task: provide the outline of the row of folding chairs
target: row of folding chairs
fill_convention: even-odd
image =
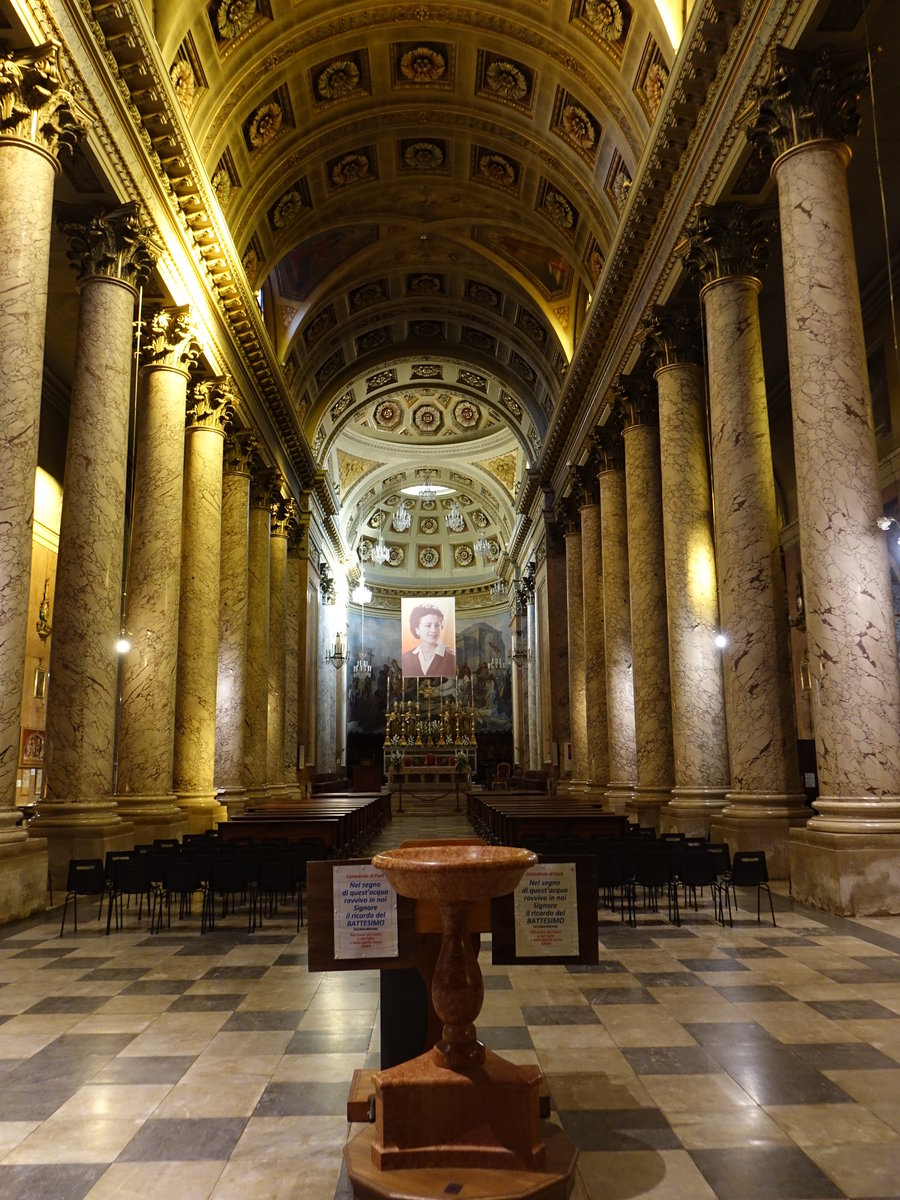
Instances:
[[[151,933],[161,931],[164,918],[170,929],[174,903],[179,921],[191,916],[197,895],[201,903],[201,934],[215,927],[220,901],[222,918],[246,904],[248,912],[248,931],[253,931],[276,912],[279,904],[289,901],[296,907],[297,930],[303,922],[303,899],[308,861],[326,858],[325,846],[320,839],[305,839],[300,842],[232,843],[221,845],[212,837],[186,835],[184,842],[166,839],[128,851],[109,851],[105,864],[99,859],[74,859],[70,862],[59,936],[63,934],[71,901],[76,933],[78,896],[98,898],[97,920],[101,919],[104,902],[107,906],[107,935],[114,919],[118,930],[124,923],[124,903],[138,903],[138,921],[143,920],[143,908],[147,906]]]

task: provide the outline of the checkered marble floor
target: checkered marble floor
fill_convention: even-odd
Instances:
[[[777,896],[777,929],[743,908],[733,930],[715,927],[708,906],[676,929],[659,916],[643,913],[635,930],[602,913],[599,966],[495,968],[482,951],[486,991],[478,1029],[487,1044],[515,1062],[539,1062],[552,1095],[553,1114],[580,1150],[575,1200],[617,1200],[635,1197],[749,1200],[900,1197],[900,918],[848,921],[805,909]],[[248,936],[245,914],[235,914],[201,938],[197,916],[151,938],[132,907],[121,930],[106,937],[85,902],[79,906],[79,929],[58,937],[60,910],[0,930],[0,1197],[4,1200],[128,1200],[248,1200],[350,1200],[341,1162],[348,1085],[354,1068],[379,1065],[377,973],[308,974],[305,929],[298,936],[287,912]],[[466,835],[469,831],[451,802],[413,805],[396,816],[377,847],[396,845],[406,837]]]

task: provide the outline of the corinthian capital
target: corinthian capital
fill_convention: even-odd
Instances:
[[[0,135],[24,140],[54,155],[63,150],[70,150],[88,125],[88,114],[64,87],[59,62],[60,43],[52,41],[39,46],[17,51],[0,50]]]
[[[684,308],[668,309],[655,305],[642,328],[642,351],[649,361],[653,370],[673,364],[699,364],[702,360],[699,317],[696,312]]]
[[[236,401],[232,380],[229,375],[216,378],[201,380],[194,384],[187,405],[187,427],[200,427],[222,431],[230,427],[235,417]]]
[[[813,53],[805,53],[776,47],[773,54],[770,77],[757,91],[757,112],[753,123],[747,130],[748,140],[755,144],[764,158],[774,159],[791,148],[812,140],[825,139],[845,141],[857,134],[860,120],[857,105],[868,80],[867,63],[861,55],[837,56],[831,47],[826,46]]]
[[[160,309],[142,324],[142,355],[145,366],[162,366],[184,370],[188,370],[196,361],[200,352],[200,346],[196,339],[196,330],[189,306]]]
[[[605,425],[596,427],[591,437],[596,456],[599,475],[604,472],[624,469],[624,447],[621,434],[620,419],[617,414],[610,417]]]
[[[275,467],[263,467],[254,473],[251,480],[250,499],[251,506],[255,508],[264,508],[270,510],[282,497],[281,487],[282,479],[281,473]]]
[[[767,212],[748,210],[741,202],[733,205],[699,206],[692,221],[686,230],[689,251],[682,259],[684,266],[704,285],[719,279],[737,276],[758,276],[765,266],[770,239],[777,226],[774,216]]]
[[[290,539],[292,526],[297,522],[297,507],[292,498],[279,497],[271,507],[271,515],[270,532],[272,536]]]
[[[146,283],[155,265],[160,250],[152,241],[148,227],[143,224],[140,206],[137,202],[132,202],[118,208],[97,213],[78,219],[61,218],[58,223],[61,230],[69,236],[71,242],[66,255],[78,274],[79,281],[94,277],[117,279],[136,287]]]
[[[255,435],[249,430],[240,430],[226,438],[224,454],[223,467],[226,474],[252,475],[259,462],[259,443]]]

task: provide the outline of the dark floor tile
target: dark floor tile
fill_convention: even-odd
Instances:
[[[22,1061],[21,1059],[0,1059],[0,1079],[9,1072],[21,1065]]]
[[[175,1084],[196,1061],[194,1056],[172,1056],[125,1056],[114,1058],[91,1078],[91,1082],[101,1084]]]
[[[583,1005],[523,1005],[521,1009],[526,1025],[533,1026],[582,1025],[599,1023],[599,1018],[587,1002]]]
[[[631,1108],[633,1109],[559,1111],[559,1116],[565,1131],[580,1151],[612,1151],[680,1149],[682,1144],[659,1109],[652,1108]]]
[[[675,926],[670,924],[666,924],[652,930],[652,937],[655,939],[680,939],[698,935],[694,934],[691,930],[686,929],[684,923],[680,926]],[[706,925],[709,922],[699,922]]]
[[[727,1149],[700,1150],[690,1151],[691,1157],[715,1193],[719,1200],[799,1200],[841,1200],[845,1194],[799,1149],[788,1147],[731,1147]]]
[[[732,958],[740,960],[779,957],[785,957],[775,946],[720,946],[720,951]]]
[[[348,1032],[338,1034],[309,1030],[300,1030],[293,1036],[284,1054],[356,1053],[367,1052],[371,1039],[370,1031]]]
[[[900,979],[900,957],[891,958],[884,955],[876,956],[852,955],[853,961],[860,963],[866,970],[873,970],[884,976],[888,975],[895,979]]]
[[[507,974],[502,975],[496,975],[484,976],[483,981],[485,990],[512,990],[512,984]]]
[[[0,1166],[0,1195],[5,1200],[59,1200],[82,1200],[107,1169],[108,1163],[94,1164],[64,1164],[8,1165]]]
[[[757,935],[757,940],[763,943],[770,944],[776,949],[785,948],[814,946],[818,944],[809,937],[800,935],[781,935],[773,933],[761,933]]]
[[[733,973],[743,971],[749,972],[749,968],[731,958],[701,958],[697,959],[680,957],[679,961],[690,971],[703,973],[722,972]]]
[[[709,1048],[719,1045],[731,1046],[744,1045],[757,1045],[775,1047],[779,1045],[776,1039],[761,1026],[751,1021],[746,1022],[732,1022],[684,1023],[684,1028],[698,1043]]]
[[[704,1048],[699,1046],[683,1046],[679,1047],[624,1047],[621,1051],[634,1072],[639,1075],[676,1074],[722,1074],[722,1068]]]
[[[151,1119],[140,1128],[115,1161],[126,1162],[228,1160],[246,1125],[246,1118]]]
[[[175,979],[159,978],[157,979],[143,979],[137,980],[127,986],[120,994],[124,996],[133,995],[182,995],[195,981],[188,979]]]
[[[202,978],[207,979],[232,980],[259,980],[269,971],[269,966],[256,966],[235,964],[231,965],[222,964],[211,968],[205,972]]]
[[[668,972],[634,973],[634,976],[644,988],[657,987],[673,987],[677,988],[698,987],[706,987],[705,982],[689,971],[682,971],[675,970]]]
[[[713,986],[718,993],[728,1000],[735,1003],[782,1002],[795,999],[776,985],[759,983],[755,984],[749,984]]]
[[[342,1115],[346,1113],[347,1097],[347,1082],[330,1083],[314,1082],[278,1082],[269,1084],[264,1090],[254,1111],[254,1117],[325,1115]]]
[[[860,967],[855,969],[843,968],[831,969],[823,968],[818,972],[823,976],[836,983],[866,986],[875,983],[897,983],[897,976],[890,971],[868,970]]]
[[[296,1030],[303,1016],[303,1010],[243,1010],[235,1012],[222,1027],[221,1032],[275,1031],[284,1030]]]
[[[58,995],[44,998],[23,1011],[28,1015],[41,1014],[67,1014],[92,1013],[108,1002],[109,996],[66,996]]]
[[[613,960],[602,960],[595,964],[574,964],[566,966],[566,972],[573,974],[615,974],[628,973],[628,970],[620,962]]]
[[[60,959],[71,953],[71,949],[62,947],[57,948],[49,947],[30,947],[32,948],[24,949],[11,956],[12,959]]]
[[[211,993],[207,994],[197,994],[183,995],[173,1002],[166,1011],[170,1013],[183,1012],[219,1012],[224,1011],[233,1012],[245,998],[246,993]]]
[[[274,965],[280,967],[306,967],[308,964],[308,955],[305,953],[288,951],[281,954],[275,961]]]
[[[625,987],[621,988],[593,988],[584,992],[587,1003],[593,1006],[606,1005],[654,1004],[658,1003],[654,996],[644,988],[638,987]]]
[[[889,1009],[871,1000],[841,1000],[839,1001],[807,1001],[808,1006],[830,1020],[892,1020],[900,1021],[900,1016]]]
[[[517,1026],[492,1027],[478,1024],[478,1037],[490,1050],[499,1051],[515,1049],[531,1049],[534,1045],[527,1027]]]
[[[38,1082],[32,1082],[26,1074],[16,1077],[16,1073],[10,1072],[3,1080],[3,1087],[0,1091],[0,1122],[13,1121],[45,1121],[82,1086],[87,1077],[73,1079],[57,1076]],[[0,1196],[6,1198],[7,1193],[3,1189],[2,1180],[0,1176]]]
[[[832,1044],[824,1043],[789,1043],[791,1051],[817,1070],[897,1069],[899,1063],[874,1047],[861,1042]]]
[[[84,976],[84,980],[91,981],[132,981],[140,979],[147,973],[149,967],[113,967],[105,966],[92,970]]]
[[[613,952],[625,949],[657,949],[656,943],[650,934],[629,929],[620,933],[617,928],[611,931],[601,925],[599,932],[599,943],[601,948]]]
[[[203,957],[216,958],[220,957],[223,951],[212,944],[205,938],[199,938],[195,941],[189,942],[175,951],[173,957]]]
[[[82,957],[70,955],[59,960],[53,964],[53,970],[93,970],[102,967],[112,961],[111,956],[93,957]]]
[[[849,1095],[811,1065],[782,1046],[752,1046],[744,1045],[728,1046],[720,1044],[708,1047],[710,1054],[759,1105],[775,1105],[841,1103],[851,1102]]]

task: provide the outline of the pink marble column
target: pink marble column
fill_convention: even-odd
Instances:
[[[637,785],[632,806],[640,824],[659,829],[661,811],[668,804],[675,781],[668,651],[667,604],[663,539],[662,489],[656,388],[652,381],[642,377],[622,380],[626,414],[624,436],[628,557],[632,639]]]
[[[729,781],[728,750],[721,654],[714,643],[719,627],[711,494],[707,456],[705,396],[699,339],[699,322],[692,314],[655,312],[644,348],[650,350],[656,369],[660,434],[663,539],[664,543],[675,780],[672,799],[661,815],[661,829],[707,837],[710,819],[723,809]]]
[[[600,497],[607,694],[609,763],[610,778],[606,792],[607,802],[612,811],[623,812],[632,802],[637,781],[636,741],[626,506],[625,472],[622,466],[622,440],[617,431],[604,427],[598,440],[598,450],[601,456],[601,469],[598,475]]]
[[[219,623],[215,745],[215,783],[220,799],[230,815],[243,812],[246,800],[244,769],[245,753],[248,604],[249,507],[251,477],[257,460],[258,448],[255,438],[246,431],[239,431],[226,439],[223,466],[221,550],[220,564]]]
[[[584,616],[585,700],[587,736],[587,773],[589,789],[604,788],[609,780],[608,715],[606,688],[606,665],[603,596],[602,528],[600,503],[593,500],[580,507],[581,527]]]
[[[287,790],[284,769],[285,717],[286,630],[285,619],[288,545],[292,508],[285,499],[280,499],[272,506],[270,526],[269,593],[270,598],[267,744],[267,779],[270,795],[283,794]]]
[[[235,418],[235,398],[231,379],[204,379],[194,385],[189,402],[185,438],[185,466],[184,485],[173,776],[178,805],[187,817],[191,832],[204,832],[226,816],[226,810],[215,796],[215,758],[222,519],[223,449],[226,430]]]
[[[855,134],[859,120],[853,101],[867,85],[864,66],[836,61],[827,50],[814,56],[777,52],[770,83],[763,93],[753,138],[773,155],[780,213],[799,523],[808,651],[812,671],[819,792],[807,830],[792,839],[791,858],[800,897],[838,912],[900,912],[900,753],[900,685],[889,569],[884,537],[875,524],[882,509],[846,174],[851,155],[845,139]]]
[[[136,203],[61,225],[70,240],[69,259],[79,272],[79,317],[71,397],[50,667],[53,685],[48,694],[45,762],[47,797],[35,824],[49,839],[52,878],[62,887],[76,843],[80,854],[100,857],[133,837],[133,826],[124,827],[112,796],[119,660],[115,646],[122,620],[122,576],[135,291],[151,274],[156,257]]]
[[[267,797],[267,736],[269,681],[268,674],[269,652],[270,521],[275,485],[275,471],[265,469],[252,477],[250,498],[248,573],[248,618],[245,708],[244,778],[248,802]]]
[[[720,617],[726,642],[723,659],[731,783],[726,808],[710,827],[728,840],[733,849],[765,849],[771,876],[784,879],[788,873],[788,838],[790,827],[805,823],[809,814],[800,787],[791,683],[787,614],[769,433],[758,302],[760,283],[755,274],[770,226],[749,218],[742,207],[703,210],[690,233],[691,264],[704,283],[701,293],[705,315]]]
[[[0,435],[0,476],[3,480],[0,508],[0,745],[0,858],[3,881],[0,885],[0,919],[9,920],[26,915],[44,906],[47,868],[46,843],[35,834],[30,843],[15,806],[30,581],[35,475],[37,461],[54,182],[59,172],[57,153],[72,144],[78,130],[75,102],[62,85],[56,44],[0,54],[0,93],[3,97],[0,137],[0,392],[4,409]]]
[[[576,790],[584,790],[588,776],[588,742],[586,712],[585,673],[585,639],[582,546],[581,531],[571,527],[565,534],[566,564],[570,726],[572,749],[572,778],[569,785]]]
[[[122,658],[122,703],[118,749],[118,801],[120,812],[135,822],[138,841],[150,840],[163,827],[170,833],[174,821],[187,825],[175,802],[173,775],[184,465],[184,435],[188,370],[200,353],[189,309],[160,309],[144,326],[142,333],[143,366],[138,411],[132,528],[126,578],[125,625],[133,646]]]

